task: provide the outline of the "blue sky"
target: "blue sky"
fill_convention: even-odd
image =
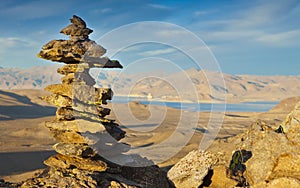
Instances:
[[[0,6],[0,67],[15,67],[26,68],[34,66],[48,65],[52,63],[37,58],[36,55],[44,44],[53,39],[68,39],[58,31],[69,24],[68,20],[74,14],[83,18],[87,23],[88,27],[95,31],[89,37],[96,41],[104,34],[124,25],[137,22],[152,21],[159,21],[175,24],[192,32],[205,42],[217,60],[223,72],[233,74],[283,75],[300,75],[300,0],[254,0],[250,1],[244,0],[229,0],[225,1],[219,0],[171,1],[115,0],[89,1],[58,1],[2,0]],[[178,56],[175,50],[166,45],[150,44],[143,44],[138,46],[133,46],[114,56],[120,60],[125,66],[138,59],[153,57],[169,59],[177,59],[176,64],[184,68],[191,68],[192,64],[187,62],[189,58]],[[176,32],[168,32],[169,36]],[[133,36],[141,34],[133,32]],[[190,46],[195,50],[198,46]],[[104,45],[108,51],[111,50]]]

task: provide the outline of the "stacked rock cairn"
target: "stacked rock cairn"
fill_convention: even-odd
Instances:
[[[105,49],[94,41],[89,39],[89,34],[94,31],[86,27],[86,23],[79,17],[74,15],[70,20],[72,24],[61,30],[61,33],[69,36],[69,40],[53,40],[43,46],[41,51],[39,52],[38,57],[54,61],[67,64],[57,69],[57,72],[63,75],[61,84],[48,85],[45,89],[53,94],[43,97],[43,99],[58,107],[55,120],[45,123],[51,134],[58,142],[53,147],[57,153],[43,162],[47,167],[43,173],[35,177],[24,182],[21,187],[135,187],[174,187],[167,178],[166,174],[148,160],[139,156],[128,156],[131,160],[122,164],[114,162],[107,159],[120,158],[126,156],[125,152],[129,150],[130,146],[117,141],[125,137],[125,132],[119,128],[118,124],[111,120],[104,117],[110,113],[110,109],[103,107],[108,101],[112,99],[113,91],[109,88],[95,88],[95,80],[89,73],[90,68],[122,68],[122,65],[117,61],[102,56],[106,53]],[[149,164],[138,167],[138,163]],[[135,163],[135,167],[130,164]]]

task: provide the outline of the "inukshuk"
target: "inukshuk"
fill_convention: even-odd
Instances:
[[[131,167],[129,165],[120,165],[112,162],[106,159],[116,158],[131,147],[118,141],[126,135],[113,120],[107,119],[104,117],[110,113],[110,109],[103,107],[112,97],[113,93],[110,88],[95,88],[95,79],[89,75],[90,68],[122,68],[119,62],[102,56],[106,53],[105,49],[94,41],[90,40],[88,36],[93,31],[86,27],[86,23],[82,19],[77,16],[73,16],[70,20],[72,24],[61,30],[62,33],[70,36],[69,40],[53,40],[44,45],[38,56],[45,59],[67,64],[57,69],[57,72],[63,75],[61,84],[48,85],[45,89],[53,94],[43,99],[58,107],[56,114],[56,119],[45,124],[50,131],[52,136],[59,142],[53,146],[55,150],[58,154],[50,157],[44,162],[48,167],[43,173],[35,178],[26,181],[21,187],[172,187],[165,174],[157,166],[153,165],[145,167]],[[130,161],[131,164],[136,161]]]

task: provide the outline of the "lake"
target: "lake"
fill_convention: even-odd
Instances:
[[[131,97],[126,97],[117,96],[113,97],[112,103],[127,103],[132,101],[136,101],[146,105],[150,104],[153,105],[166,106],[178,109],[192,111],[199,111],[203,112],[210,111],[213,109],[213,111],[218,112],[224,111],[225,108],[227,112],[266,112],[268,111],[278,104],[278,102],[271,101],[249,102],[247,102],[234,104],[214,103],[216,104],[206,103],[198,103],[176,102],[168,102],[151,100],[147,100],[147,98]]]

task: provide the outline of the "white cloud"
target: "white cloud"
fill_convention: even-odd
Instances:
[[[167,49],[162,49],[156,50],[146,51],[139,53],[139,55],[146,56],[156,56],[165,54],[169,54],[174,52],[177,50],[174,48],[165,48]]]
[[[194,14],[196,16],[200,16],[209,14],[217,12],[217,10],[204,10],[206,11],[202,10],[198,10],[200,11],[195,11]]]
[[[147,5],[153,8],[158,9],[169,10],[173,8],[171,7],[159,4],[149,4]]]
[[[100,14],[98,13],[103,14],[107,13],[112,12],[113,9],[111,8],[105,8],[101,9],[97,9],[90,11],[95,14]]]
[[[269,1],[259,1],[259,3],[254,3],[254,6],[246,10],[244,9],[245,7],[240,11],[235,14],[235,19],[229,20],[227,27],[232,28],[242,29],[249,28],[255,28],[262,27],[262,28],[270,26],[273,24],[278,24],[291,9],[295,6],[297,2],[293,0],[287,0],[285,1],[275,1],[277,2]]]
[[[0,38],[0,54],[2,54],[6,53],[9,49],[14,48],[22,48],[27,49],[29,47],[35,46],[33,45],[36,43],[27,39],[23,39],[16,37],[9,37],[7,38]]]
[[[113,10],[110,8],[105,8],[99,11],[102,13],[112,12],[111,11]]]
[[[244,7],[240,7],[241,10],[231,14],[229,19],[217,20],[208,21],[199,23],[199,26],[201,23],[201,28],[214,28],[210,31],[199,32],[205,41],[210,41],[214,43],[218,43],[226,41],[239,41],[243,43],[248,42],[250,43],[255,42],[259,42],[262,44],[271,44],[274,46],[287,46],[296,44],[292,41],[300,41],[296,38],[299,38],[299,30],[291,29],[288,27],[291,25],[284,23],[293,21],[297,24],[295,18],[290,16],[289,12],[290,12],[299,6],[296,1],[292,0],[285,1],[276,1],[276,3],[269,1],[258,1],[252,4],[252,6],[245,10]]]
[[[122,52],[132,52],[141,50],[143,47],[142,45],[134,45],[132,46],[127,47],[123,49],[122,48]]]
[[[257,41],[267,44],[271,45],[282,46],[291,46],[297,44],[299,44],[300,40],[300,30],[294,30],[290,31],[273,34],[265,34],[257,38]]]
[[[200,36],[204,36],[202,37],[206,40],[224,41],[228,41],[244,39],[252,39],[257,37],[261,35],[261,32],[259,31],[255,31],[249,30],[251,31],[243,30],[222,30],[224,31],[208,32],[204,32],[200,33]]]
[[[194,13],[196,16],[205,15],[209,12],[205,11],[197,11]]]
[[[22,4],[17,6],[9,7],[3,10],[1,10],[0,15],[3,15],[11,17],[9,18],[20,19],[29,19],[40,18],[59,14],[66,10],[69,6],[67,2],[61,1],[57,5],[55,2],[41,1],[23,1],[26,2]]]
[[[175,37],[181,37],[185,35],[186,35],[188,30],[177,29],[169,28],[171,29],[165,28],[162,30],[160,30],[156,32],[156,35],[162,37],[174,38]]]
[[[19,38],[11,37],[7,37],[9,38],[0,38],[0,40],[1,46],[10,47],[14,47],[19,45],[26,46],[30,44],[28,42],[23,40]]]

